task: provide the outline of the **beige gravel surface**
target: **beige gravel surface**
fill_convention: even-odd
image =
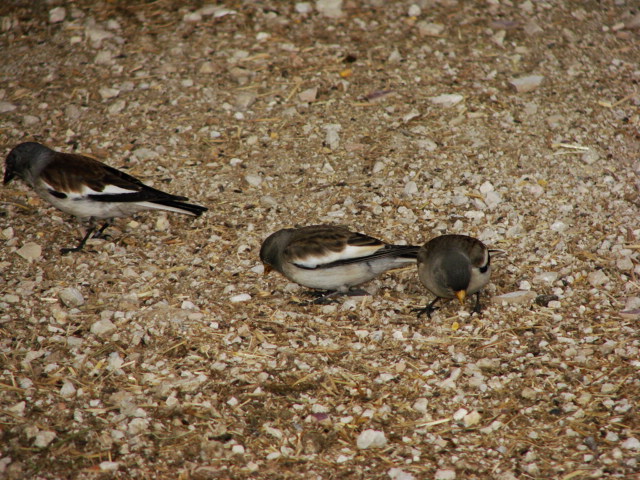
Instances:
[[[21,141],[36,140],[61,151],[87,153],[169,192],[186,195],[211,209],[201,218],[152,212],[116,221],[107,240],[91,240],[84,252],[61,256],[58,249],[75,244],[83,233],[81,223],[48,206],[18,181],[0,189],[0,478],[343,479],[546,479],[635,478],[640,468],[640,220],[640,12],[632,0],[575,1],[349,0],[342,2],[228,1],[215,4],[176,1],[5,1],[0,4],[0,144],[2,157]],[[265,278],[257,255],[262,240],[278,228],[319,223],[342,224],[390,242],[420,244],[442,233],[467,233],[507,253],[496,260],[481,316],[448,301],[428,320],[410,311],[431,300],[411,267],[365,284],[370,296],[342,298],[337,304],[301,306],[306,290],[275,274]]]

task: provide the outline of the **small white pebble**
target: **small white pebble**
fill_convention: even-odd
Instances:
[[[624,448],[630,450],[640,450],[640,440],[634,437],[630,437],[621,444],[622,448]]]
[[[108,319],[103,319],[93,323],[90,330],[94,334],[100,336],[111,333],[116,329],[116,325]]]
[[[77,307],[83,305],[85,301],[84,297],[78,289],[73,287],[68,287],[59,292],[59,297],[63,304],[69,307]]]
[[[245,453],[245,447],[241,445],[233,445],[232,449],[232,453],[235,454],[241,455]]]
[[[119,468],[119,464],[118,462],[108,461],[104,461],[99,464],[99,466],[100,470],[104,472],[114,472],[118,470]]]
[[[57,436],[56,432],[52,431],[41,431],[36,434],[34,442],[34,446],[40,448],[44,448],[48,446]]]
[[[66,10],[62,7],[55,7],[49,11],[49,19],[50,23],[58,23],[64,21],[64,20],[66,16]]]
[[[467,410],[463,408],[458,409],[453,415],[453,420],[458,421],[460,421],[469,413],[468,410]]]
[[[454,470],[446,469],[441,469],[436,471],[434,478],[436,480],[455,480],[456,476],[456,472]]]
[[[475,410],[471,412],[464,416],[463,421],[465,427],[469,427],[475,425],[479,423],[481,419],[481,415],[476,411]]]
[[[384,433],[385,432],[368,429],[360,433],[357,439],[357,447],[360,449],[377,448],[381,448],[387,445],[387,440]]]
[[[246,293],[241,293],[243,294],[238,294],[231,297],[230,300],[233,303],[243,302],[251,300],[251,295]]]
[[[40,257],[42,252],[42,248],[37,243],[29,242],[24,244],[21,248],[16,251],[17,254],[30,262]]]

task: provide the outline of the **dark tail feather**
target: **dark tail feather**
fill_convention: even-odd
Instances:
[[[171,200],[163,200],[161,201],[154,201],[154,203],[181,210],[186,214],[194,215],[195,216],[199,216],[203,213],[209,209],[202,206]]]
[[[412,259],[416,259],[419,251],[421,247],[420,246],[402,245],[392,245],[388,247],[392,249],[399,257]]]

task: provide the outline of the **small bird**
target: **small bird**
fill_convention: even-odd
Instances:
[[[490,261],[493,250],[489,250],[480,240],[469,236],[452,234],[436,237],[424,244],[419,250],[417,260],[419,278],[424,286],[437,297],[425,308],[413,309],[418,313],[418,317],[426,313],[429,318],[435,309],[434,305],[441,298],[449,299],[457,297],[462,305],[467,296],[476,294],[476,303],[472,311],[477,313],[481,312],[480,297],[480,290],[489,282],[491,270]]]
[[[315,303],[321,303],[329,297],[339,294],[361,295],[367,293],[362,290],[352,290],[352,287],[368,282],[385,271],[402,267],[415,262],[419,246],[391,245],[364,234],[352,232],[345,226],[315,225],[298,228],[286,228],[273,233],[263,242],[260,252],[260,258],[265,267],[265,275],[274,269],[292,281],[306,287],[325,291]]]
[[[138,179],[94,159],[83,155],[58,152],[36,142],[26,142],[18,145],[10,152],[5,161],[4,185],[8,184],[16,176],[20,178],[34,190],[42,199],[64,212],[89,221],[89,228],[84,237],[76,247],[60,249],[64,253],[80,251],[97,228],[96,220],[106,220],[95,236],[100,236],[115,217],[127,216],[140,211],[157,209],[199,216],[208,208],[183,202],[186,197],[169,194],[145,185]]]

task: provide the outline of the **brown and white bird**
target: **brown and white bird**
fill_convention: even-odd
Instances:
[[[480,290],[486,286],[489,281],[491,272],[491,251],[479,240],[469,236],[452,234],[439,236],[425,243],[419,250],[417,260],[419,277],[422,283],[436,298],[424,308],[414,310],[419,316],[426,313],[429,318],[434,310],[435,303],[441,298],[450,299],[456,297],[462,305],[466,297],[475,294],[476,302],[472,312],[481,312],[480,297]]]
[[[338,294],[365,294],[362,290],[351,290],[356,286],[369,281],[388,270],[400,268],[416,262],[416,257],[419,247],[404,245],[391,245],[364,234],[353,232],[344,226],[315,225],[298,228],[286,228],[273,233],[263,242],[260,252],[260,258],[265,267],[265,275],[274,269],[293,282],[309,288],[328,291],[322,298]]]
[[[89,157],[77,154],[57,152],[41,144],[33,142],[26,142],[18,145],[10,152],[5,161],[4,185],[8,184],[14,177],[19,177],[37,193],[42,199],[64,212],[89,221],[88,231],[78,246],[71,248],[62,248],[62,253],[80,251],[97,228],[96,220],[106,221],[95,235],[101,235],[115,217],[127,216],[145,210],[163,210],[196,216],[200,216],[208,208],[183,202],[187,197],[172,195],[145,185],[139,180],[123,172]]]

